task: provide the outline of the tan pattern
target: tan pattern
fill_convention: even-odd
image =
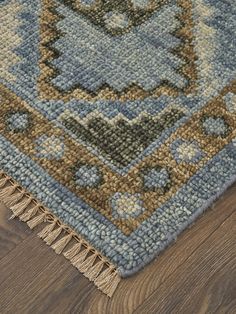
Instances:
[[[32,126],[29,133],[15,136],[15,134],[7,131],[4,123],[4,119],[1,120],[0,125],[1,133],[18,147],[21,151],[29,156],[47,170],[49,174],[64,185],[94,208],[95,208],[110,220],[127,235],[136,229],[143,221],[149,217],[154,210],[168,200],[188,179],[228,143],[236,136],[236,117],[227,111],[223,98],[230,91],[236,93],[236,83],[234,82],[231,86],[224,89],[221,94],[211,101],[173,134],[168,139],[159,149],[155,150],[152,154],[141,161],[129,171],[127,175],[122,176],[115,173],[101,162],[98,158],[88,152],[86,148],[74,141],[65,134],[64,131],[54,126],[45,119],[38,113],[34,111],[6,88],[2,87],[2,93],[6,97],[1,106],[0,110],[2,118],[12,108],[26,108],[32,113]],[[137,218],[123,219],[114,219],[111,212],[110,199],[117,191],[121,192],[136,193],[142,193],[141,197],[146,211]],[[63,136],[66,149],[64,157],[59,161],[43,159],[36,156],[35,149],[35,139],[44,134],[58,136]],[[174,158],[170,150],[170,146],[173,141],[179,138],[190,140],[195,139],[199,144],[201,149],[206,155],[196,164],[177,163]],[[154,167],[157,166],[167,167],[170,173],[172,183],[170,189],[164,193],[160,191],[143,191],[143,185],[141,175],[141,171],[147,167]],[[103,176],[103,181],[102,185],[94,189],[89,189],[78,188],[73,180],[73,166],[78,162],[99,166]],[[231,128],[231,132],[225,138],[206,136],[203,132],[199,121],[204,114],[209,114],[213,113],[224,118]],[[63,168],[63,173],[59,170]]]
[[[15,76],[10,72],[10,68],[11,68],[20,61],[20,57],[12,51],[21,43],[21,38],[18,36],[16,31],[20,23],[16,17],[20,10],[21,6],[17,1],[11,0],[7,5],[0,9],[0,68],[0,77],[10,82],[15,80]]]

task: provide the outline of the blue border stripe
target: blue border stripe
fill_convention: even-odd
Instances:
[[[232,143],[228,145],[195,175],[167,202],[155,211],[150,218],[143,222],[137,230],[127,237],[110,222],[96,211],[90,207],[72,193],[49,176],[44,170],[28,157],[23,154],[13,145],[0,135],[0,167],[9,174],[37,198],[63,221],[71,226],[82,235],[114,263],[118,265],[121,275],[126,276],[135,272],[143,266],[167,245],[171,242],[175,235],[179,233],[184,227],[191,222],[196,213],[201,213],[203,205],[207,203],[209,199],[218,195],[224,185],[231,181],[234,176],[236,177],[236,148]]]

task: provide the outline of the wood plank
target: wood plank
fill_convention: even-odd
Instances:
[[[4,307],[13,301],[16,294],[21,291],[26,285],[28,281],[37,276],[41,273],[50,262],[54,259],[53,252],[48,251],[49,248],[42,243],[42,241],[33,234],[23,241],[0,261],[1,278],[0,287],[1,294],[0,296],[1,300],[0,304]]]
[[[32,232],[26,239],[22,241],[4,257],[0,261],[0,313],[16,313],[20,314],[31,313],[54,313],[55,304],[58,307],[55,313],[64,313],[68,307],[73,305],[77,308],[82,308],[87,302],[91,295],[91,291],[97,291],[97,288],[91,283],[74,267],[61,255],[58,255],[40,239],[36,236],[37,230]],[[71,292],[80,296],[79,301],[77,297],[71,300]]]
[[[3,291],[8,295],[3,297],[8,299],[8,303],[4,307],[4,313],[17,313],[21,314],[42,313],[67,313],[67,309],[73,306],[82,310],[84,305],[90,300],[91,295],[90,292],[97,289],[81,274],[73,267],[61,256],[58,258],[50,258],[42,270],[35,274],[35,269],[37,269],[37,262],[33,269],[31,267],[31,273],[27,276],[23,274],[17,278],[17,281],[13,280],[12,285],[16,284],[20,281],[23,289],[18,289],[9,295],[8,296],[9,289],[5,288]],[[79,297],[70,297],[76,293]]]
[[[1,202],[0,205],[0,259],[10,252],[13,249],[22,241],[26,238],[31,234],[31,230],[27,227],[27,225],[21,222],[17,219],[9,220],[11,214],[10,210],[5,207]]]
[[[194,308],[194,313],[236,313],[236,220],[236,211],[207,239],[204,244],[195,251],[190,258],[159,287],[152,294],[134,313],[138,314],[145,313],[192,313]]]

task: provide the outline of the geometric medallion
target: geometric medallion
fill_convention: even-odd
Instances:
[[[122,100],[141,99],[152,96],[157,97],[162,94],[168,93],[176,97],[181,92],[188,93],[193,92],[196,79],[195,53],[193,49],[191,2],[187,0],[188,5],[184,5],[180,0],[170,1],[117,1],[113,4],[109,1],[50,1],[43,0],[43,10],[41,20],[41,56],[40,65],[41,73],[38,83],[42,99],[63,99],[67,100],[73,98],[89,100],[103,99],[112,100],[118,99]],[[46,20],[50,27],[45,26]],[[96,45],[96,52],[92,49]],[[116,11],[112,12],[115,5]],[[139,66],[141,61],[143,67]]]

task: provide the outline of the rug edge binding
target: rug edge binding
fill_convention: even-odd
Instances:
[[[175,243],[181,233],[188,229],[191,229],[199,218],[203,215],[204,215],[207,210],[209,210],[214,207],[214,202],[218,201],[223,197],[223,193],[234,184],[236,183],[236,175],[233,175],[230,179],[226,181],[224,185],[222,185],[221,189],[217,192],[205,202],[203,206],[199,207],[197,211],[192,215],[191,220],[190,220],[183,224],[179,230],[170,236],[168,237],[167,242],[165,242],[159,250],[152,255],[151,255],[141,264],[137,267],[132,269],[132,271],[127,271],[122,273],[122,278],[126,278],[131,276],[148,265],[149,264],[156,258],[158,258],[163,251]]]
[[[10,218],[11,219],[18,217],[18,219],[26,223],[30,229],[43,225],[44,227],[37,235],[58,254],[63,254],[65,258],[87,278],[101,291],[109,297],[112,297],[121,279],[121,277],[116,266],[114,265],[96,249],[89,244],[84,238],[63,222],[52,213],[40,202],[35,198],[11,177],[4,171],[0,170],[0,201],[13,212]],[[73,246],[66,250],[70,243],[74,242]]]

